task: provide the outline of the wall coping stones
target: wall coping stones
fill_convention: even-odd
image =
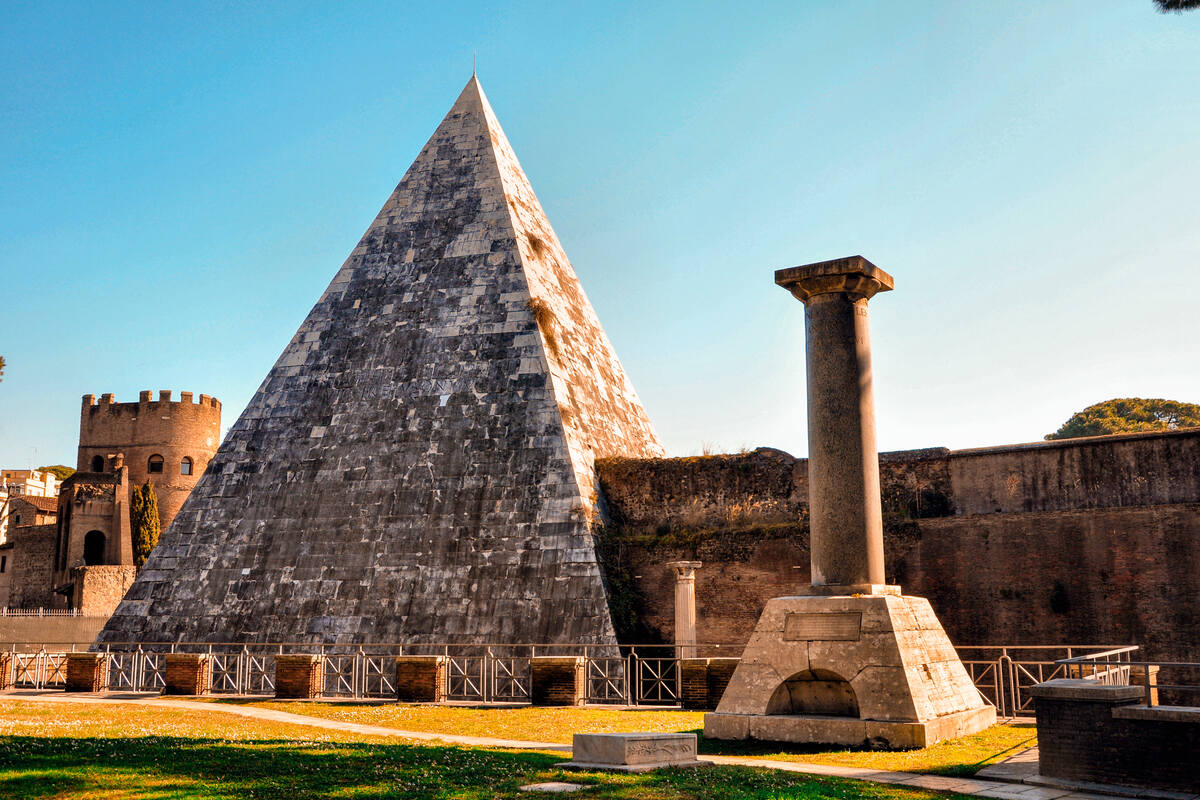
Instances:
[[[1172,722],[1200,724],[1200,708],[1194,707],[1133,705],[1113,709],[1112,714],[1113,718],[1142,720],[1156,722]]]
[[[1032,686],[1029,691],[1034,698],[1099,702],[1121,704],[1142,700],[1145,696],[1145,688],[1138,686],[1114,686],[1102,684],[1092,680],[1080,679],[1057,679]]]

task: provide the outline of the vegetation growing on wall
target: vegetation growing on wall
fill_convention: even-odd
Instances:
[[[130,516],[134,561],[136,566],[141,567],[158,541],[160,530],[157,496],[152,483],[148,481],[142,486],[133,488],[130,501]]]
[[[1200,426],[1200,405],[1163,399],[1119,398],[1092,405],[1073,415],[1055,432],[1047,435],[1045,439],[1054,440],[1132,432],[1161,431]]]

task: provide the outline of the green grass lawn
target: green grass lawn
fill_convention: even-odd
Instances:
[[[132,705],[0,701],[0,796],[28,798],[287,798],[320,797],[353,798],[389,797],[467,800],[539,797],[517,791],[522,784],[562,779],[590,785],[575,797],[661,800],[758,798],[762,800],[877,798],[881,800],[930,800],[947,795],[873,784],[738,767],[669,770],[632,776],[597,773],[564,773],[554,768],[560,754],[404,744],[391,738],[369,737],[210,713]]]
[[[704,713],[679,711],[555,708],[542,707],[492,708],[386,703],[382,704],[228,700],[216,702],[258,706],[296,713],[405,730],[570,744],[573,733],[627,732],[640,731],[701,733]],[[1036,730],[1032,725],[996,725],[986,731],[921,750],[902,752],[876,752],[823,747],[700,740],[701,753],[748,756],[792,761],[960,776],[970,776],[985,766],[1036,744]]]

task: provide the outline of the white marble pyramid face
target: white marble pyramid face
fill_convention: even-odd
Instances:
[[[614,633],[589,529],[599,499],[592,463],[597,456],[662,456],[654,431],[477,82],[473,77],[265,379],[101,636],[101,641],[406,641],[609,642]]]

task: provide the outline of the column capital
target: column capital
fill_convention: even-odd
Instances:
[[[673,569],[678,580],[685,580],[694,578],[695,570],[702,566],[702,562],[696,561],[674,561],[672,562],[667,562],[666,566]]]
[[[860,255],[848,257],[777,270],[775,274],[775,283],[788,290],[798,299],[806,303],[814,296],[833,293],[845,293],[857,300],[870,298],[879,292],[892,290],[894,286],[893,277]]]

